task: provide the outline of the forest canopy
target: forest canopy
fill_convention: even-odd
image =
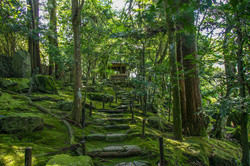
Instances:
[[[147,119],[147,123],[154,122],[156,117],[160,119],[155,126],[161,128],[158,135],[171,132],[171,139],[182,142],[191,137],[203,139],[207,138],[225,140],[240,144],[242,152],[241,165],[249,166],[249,96],[250,92],[249,53],[249,14],[250,2],[246,0],[124,0],[119,9],[115,9],[113,0],[0,0],[0,94],[16,92],[31,105],[39,110],[54,114],[56,118],[63,122],[69,130],[73,130],[70,126],[78,127],[77,131],[92,131],[88,127],[94,121],[88,112],[97,105],[96,112],[105,110],[105,104],[110,103],[106,110],[126,108],[133,118],[129,125],[144,124],[143,119]],[[36,93],[48,93],[61,96],[68,95],[71,103],[58,108],[68,110],[69,114],[54,113],[44,108],[48,105],[37,106],[33,100]],[[88,146],[83,145],[82,155],[88,153]],[[70,145],[75,143],[73,132],[69,132],[71,138]],[[51,100],[60,105],[60,99]],[[0,112],[0,122],[5,115]],[[164,160],[158,161],[164,166]],[[170,126],[169,130],[162,128]],[[127,150],[126,144],[122,148]],[[112,109],[111,102],[115,105]],[[122,92],[119,95],[119,87]],[[69,100],[62,97],[61,100]],[[0,109],[6,110],[5,106]],[[121,118],[119,122],[124,122]]]

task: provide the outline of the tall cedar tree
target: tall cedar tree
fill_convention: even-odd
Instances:
[[[182,130],[181,111],[181,107],[180,98],[179,87],[177,71],[177,64],[176,47],[175,26],[174,17],[170,19],[168,19],[169,31],[169,37],[168,41],[171,43],[169,43],[169,47],[170,51],[169,54],[171,73],[171,81],[173,93],[173,128],[174,138],[178,140],[182,140]]]
[[[183,60],[184,74],[185,79],[186,111],[186,118],[185,116],[186,122],[184,128],[188,135],[197,136],[206,136],[207,123],[206,125],[205,120],[204,114],[200,113],[201,101],[200,83],[198,75],[198,71],[196,63],[197,59],[197,52],[196,37],[195,24],[194,26],[195,19],[195,15],[194,8],[190,8],[180,13],[181,26],[185,31],[181,35]],[[192,2],[189,0],[185,0],[181,3],[188,5]]]
[[[58,64],[59,50],[58,46],[57,31],[57,26],[56,9],[57,5],[56,4],[56,0],[52,0],[48,2],[48,5],[50,17],[50,22],[49,27],[50,31],[49,36],[49,75],[53,76],[53,71],[55,67],[55,76],[57,79],[60,75],[58,68],[59,65]]]
[[[74,84],[74,97],[73,106],[71,114],[72,119],[78,123],[81,123],[82,115],[82,87],[81,78],[82,74],[81,67],[81,51],[80,53],[81,41],[80,27],[81,23],[81,12],[83,7],[84,1],[85,0],[80,1],[80,2],[77,0],[72,0],[72,22],[74,38]]]
[[[39,35],[37,31],[38,30],[39,6],[39,1],[37,0],[27,0],[27,4],[30,6],[27,8],[28,12],[28,27],[31,33],[29,33],[28,40],[28,51],[30,54],[31,58],[32,74],[42,73],[42,70],[40,60],[39,41]]]

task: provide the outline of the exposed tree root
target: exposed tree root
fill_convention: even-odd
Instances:
[[[69,122],[65,120],[59,116],[54,114],[49,110],[44,107],[41,106],[35,103],[28,97],[24,95],[20,94],[18,94],[14,92],[3,90],[3,92],[4,92],[18,96],[20,99],[27,100],[29,104],[30,105],[35,107],[44,113],[47,113],[52,115],[52,116],[57,118],[63,122],[67,128],[68,132],[69,132],[70,140],[70,144],[73,145],[75,141],[74,142],[75,138],[74,140],[73,130],[69,123],[67,123]]]

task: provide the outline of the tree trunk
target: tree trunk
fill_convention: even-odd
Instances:
[[[186,102],[186,121],[185,130],[188,135],[195,136],[205,136],[206,134],[207,125],[205,122],[204,114],[200,113],[201,101],[200,82],[199,82],[197,65],[196,64],[197,56],[196,35],[194,21],[195,21],[194,10],[186,10],[188,11],[183,11],[181,14],[181,20],[182,20],[181,24],[183,27],[185,31],[181,36],[182,43],[183,63],[184,68],[185,72],[184,77],[185,75],[185,80]],[[184,1],[184,3],[188,3],[190,1]]]
[[[49,75],[53,76],[53,71],[55,68],[55,77],[58,78],[60,74],[58,68],[59,68],[57,60],[54,59],[58,59],[59,55],[58,41],[57,36],[57,26],[56,9],[56,0],[52,0],[48,2],[50,17],[50,23],[49,27],[50,31],[49,38]]]
[[[40,61],[39,41],[39,35],[36,31],[38,30],[38,26],[39,10],[39,1],[37,0],[27,0],[28,5],[30,5],[30,8],[28,8],[29,18],[29,25],[28,27],[31,32],[31,34],[29,34],[28,41],[28,51],[30,54],[31,58],[32,74],[42,73],[42,71]]]
[[[43,72],[41,70],[39,45],[39,35],[36,31],[38,30],[38,26],[39,10],[39,1],[37,0],[28,0],[28,4],[30,5],[30,10],[29,10],[31,21],[30,19],[30,24],[29,28],[32,33],[31,34],[29,37],[29,49],[28,49],[31,56],[32,68],[32,74],[35,74]]]
[[[178,77],[179,77],[179,85],[180,93],[179,91],[180,95],[181,109],[182,125],[182,128],[185,128],[186,120],[187,122],[186,115],[186,104],[185,87],[185,83],[183,69],[183,59],[182,50],[182,46],[181,42],[182,43],[180,39],[180,35],[178,33],[177,38],[177,61],[179,64],[178,69],[179,73],[180,73]]]
[[[223,44],[223,48],[224,60],[226,76],[226,88],[227,86],[226,94],[224,98],[227,99],[228,99],[231,93],[233,77],[233,73],[232,70],[233,66],[230,61],[230,57],[228,49],[228,40],[229,36],[228,35],[232,29],[230,25],[229,27],[226,28],[224,40]],[[213,128],[212,135],[216,138],[220,139],[225,137],[225,128],[228,117],[229,116],[225,116],[221,117],[221,113],[218,113],[217,116],[215,124]]]
[[[178,140],[182,140],[182,129],[181,112],[180,95],[177,71],[177,64],[176,66],[177,61],[176,52],[175,25],[174,20],[168,19],[169,29],[169,40],[168,38],[169,43],[169,47],[170,51],[169,55],[170,61],[170,70],[171,68],[170,76],[171,82],[173,89],[173,130],[174,138]]]
[[[245,102],[244,99],[246,97],[245,86],[244,68],[243,59],[244,55],[243,54],[243,42],[244,44],[242,33],[240,27],[237,27],[238,43],[237,61],[238,65],[238,82],[240,90],[240,97],[243,98],[241,110],[241,143],[243,155],[242,158],[242,165],[245,166],[249,166],[249,153],[248,134],[248,128],[247,130],[248,122],[248,117],[247,108],[245,108],[244,103]]]
[[[80,28],[81,20],[81,12],[84,0],[80,5],[78,1],[79,0],[72,0],[72,22],[74,37],[74,72],[74,97],[73,106],[71,114],[71,116],[73,120],[80,124],[82,119],[82,87],[81,78],[82,74],[81,67],[81,54],[80,50],[81,42]]]

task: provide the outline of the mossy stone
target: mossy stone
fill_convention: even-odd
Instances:
[[[6,78],[0,78],[0,87],[6,90],[15,92],[20,93],[21,91],[20,85],[16,82],[14,82],[10,79]]]
[[[236,166],[238,165],[236,160],[235,159],[231,159],[230,161],[230,159],[226,159],[219,156],[210,156],[209,159],[209,165],[212,166]]]
[[[154,128],[159,129],[163,131],[164,130],[169,130],[172,128],[165,122],[167,121],[162,118],[157,116],[151,116],[149,117],[148,117],[147,121],[150,126]]]
[[[15,134],[19,133],[20,134],[25,134],[30,133],[34,131],[42,130],[44,127],[44,122],[42,118],[38,117],[33,117],[31,116],[27,117],[9,116],[7,117],[0,118],[0,133]]]
[[[53,78],[54,77],[42,75],[38,75],[36,76],[35,77],[35,84],[36,90],[37,90],[44,93],[55,94],[59,94],[57,88],[56,84]]]
[[[109,142],[120,142],[126,139],[126,134],[107,134],[106,137],[106,141]]]
[[[70,156],[66,154],[55,155],[52,159],[50,159],[46,165],[47,166],[93,166],[92,158],[88,156]]]
[[[24,50],[18,50],[13,57],[12,61],[11,62],[11,66],[13,74],[14,77],[19,78],[29,78],[31,75],[31,63],[30,56],[28,52]]]
[[[91,93],[90,95],[89,93],[89,97],[91,100],[95,100],[98,101],[103,102],[103,101],[107,103],[109,102],[113,102],[114,98],[114,96],[110,94],[106,93],[105,94],[103,93]]]
[[[69,101],[59,101],[57,104],[58,108],[62,111],[71,111],[71,110],[73,106],[73,102]]]

